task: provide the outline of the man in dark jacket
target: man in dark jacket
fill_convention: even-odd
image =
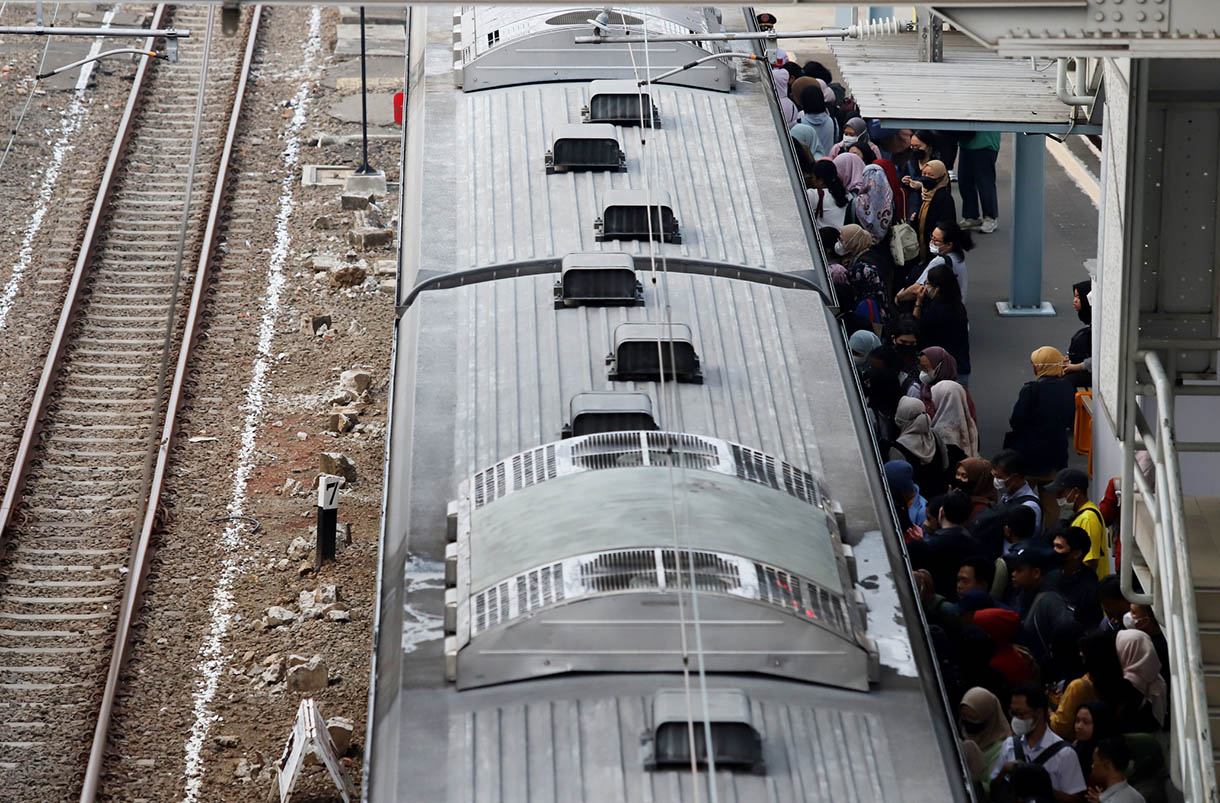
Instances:
[[[1085,629],[1094,627],[1102,614],[1098,598],[1096,574],[1082,563],[1091,545],[1088,533],[1077,527],[1066,527],[1054,533],[1053,547],[1058,559],[1058,567],[1048,574],[1046,586],[1062,594],[1076,619]]]
[[[1068,430],[1074,425],[1076,388],[1063,376],[1064,356],[1054,347],[1041,347],[1030,354],[1035,380],[1026,383],[1019,393],[1010,417],[1010,431],[1005,435],[1004,448],[1017,450],[1023,457],[1026,477],[1030,479],[1045,477],[1049,481],[1057,471],[1067,465],[1068,451]]]
[[[932,576],[936,593],[952,601],[957,599],[957,571],[965,558],[975,552],[975,541],[963,526],[972,511],[971,499],[959,491],[952,491],[944,496],[940,508],[938,530],[922,539],[914,541],[907,545],[912,569],[927,569]]]

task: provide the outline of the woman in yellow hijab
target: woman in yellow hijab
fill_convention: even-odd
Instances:
[[[1025,477],[1033,485],[1050,481],[1058,470],[1067,466],[1069,435],[1075,416],[1075,387],[1064,375],[1065,357],[1059,350],[1050,346],[1042,346],[1029,355],[1035,379],[1023,386],[1014,405],[1010,419],[1010,430],[1004,438],[1004,447],[1021,453]],[[1052,493],[1043,503],[1044,513],[1057,514]],[[1044,517],[1047,525],[1053,521]]]

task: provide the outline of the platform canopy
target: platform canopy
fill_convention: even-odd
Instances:
[[[850,87],[859,106],[871,118],[879,118],[887,128],[928,128],[944,130],[986,130],[1029,133],[1072,134],[1100,133],[1100,126],[1091,125],[1060,100],[1056,92],[1056,65],[1054,59],[1004,58],[988,50],[961,32],[943,33],[943,62],[920,62],[918,37],[915,33],[874,39],[829,40],[845,84]]]

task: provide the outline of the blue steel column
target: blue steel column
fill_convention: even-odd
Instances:
[[[1016,133],[1014,139],[1013,197],[1011,227],[1012,237],[1010,298],[1008,302],[996,302],[1000,315],[1028,316],[1054,315],[1055,311],[1051,303],[1041,301],[1044,213],[1044,188],[1045,144],[1043,135]]]
[[[861,22],[865,21],[869,19],[876,19],[887,18],[893,16],[893,6],[867,6],[867,13],[861,15]],[[838,27],[846,27],[852,23],[851,15],[853,5],[837,5],[835,8],[835,25]]]

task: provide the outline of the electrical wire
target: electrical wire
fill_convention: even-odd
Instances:
[[[0,171],[2,171],[8,156],[11,151],[17,135],[28,111],[40,80],[36,77],[34,82],[30,87],[26,102],[13,128],[3,154],[0,158]],[[44,72],[46,61],[52,37],[48,34],[36,75]],[[54,25],[61,3],[56,3],[50,25]],[[2,13],[4,6],[0,6],[0,13]]]

